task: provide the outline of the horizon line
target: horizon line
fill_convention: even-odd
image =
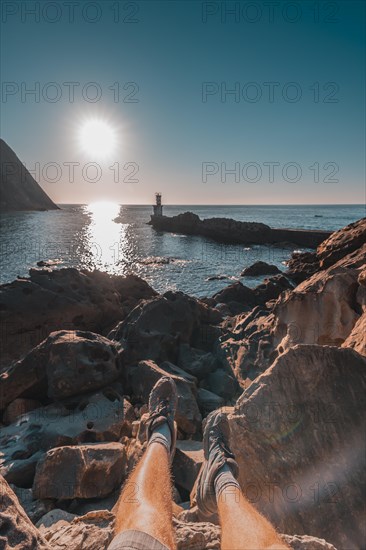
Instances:
[[[366,203],[274,203],[276,204],[271,203],[231,204],[223,204],[207,203],[203,204],[189,203],[165,203],[161,206],[189,206],[200,207],[204,206],[217,207],[224,207],[267,206],[362,206],[366,208]],[[57,205],[85,205],[94,204],[100,202],[108,202],[117,204],[123,206],[154,206],[154,202],[148,203],[120,203],[114,200],[108,199],[99,199],[89,202],[83,202],[79,203],[75,202],[56,202]]]

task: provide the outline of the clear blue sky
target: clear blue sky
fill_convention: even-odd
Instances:
[[[55,201],[61,203],[86,203],[101,199],[129,203],[150,203],[155,191],[162,191],[166,203],[211,204],[362,203],[365,199],[365,103],[365,1],[318,2],[247,2],[153,1],[131,2],[116,1],[63,3],[35,1],[3,2],[2,22],[2,136],[30,169],[38,163],[37,180]],[[117,147],[108,159],[97,159],[80,147],[77,137],[84,122],[95,118],[105,121],[117,134]],[[100,181],[92,182],[97,169],[84,167],[89,161],[100,164]],[[70,102],[68,82],[77,82],[74,102]],[[111,87],[118,81],[121,95],[116,103]],[[74,181],[69,181],[69,162],[75,162]],[[115,182],[111,165],[120,167],[119,181]],[[24,95],[25,90],[38,87],[41,95]],[[98,102],[88,101],[98,90],[103,94]],[[138,168],[133,183],[123,181]],[[236,87],[240,97],[223,93]],[[40,15],[28,12],[39,4]],[[236,169],[236,174],[225,174],[225,168]],[[48,162],[59,164],[58,174]],[[61,91],[61,98],[55,102],[50,101]],[[128,94],[137,102],[126,102]],[[201,95],[206,88],[212,95]],[[273,86],[273,99],[268,95]]]

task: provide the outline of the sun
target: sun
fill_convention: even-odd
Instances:
[[[80,126],[79,137],[80,144],[84,152],[96,158],[103,158],[112,154],[116,147],[116,133],[113,127],[106,121],[99,119],[93,119],[86,121]]]

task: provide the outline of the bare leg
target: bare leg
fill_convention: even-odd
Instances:
[[[144,455],[126,483],[119,499],[114,509],[116,516],[115,535],[128,530],[138,530],[147,533],[158,540],[172,550],[176,548],[172,523],[172,487],[170,471],[170,457],[164,446],[158,443],[152,443],[148,447]]]
[[[207,417],[204,433],[204,453],[205,459],[198,478],[196,495],[197,505],[202,515],[208,518],[214,514],[218,513],[222,530],[221,550],[289,550],[287,544],[283,542],[273,527],[252,505],[244,496],[236,479],[239,473],[237,462],[228,445],[230,429],[227,416],[223,412],[216,411]]]
[[[222,529],[221,550],[288,550],[286,543],[281,539],[267,519],[262,516],[243,495],[238,487],[232,486],[227,486],[220,494],[218,500],[218,506],[220,521]]]

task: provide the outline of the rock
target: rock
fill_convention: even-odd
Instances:
[[[320,539],[316,537],[305,535],[288,535],[282,534],[281,537],[293,550],[337,550],[333,545],[327,542],[323,539]]]
[[[143,359],[151,359],[158,362],[169,361],[176,363],[177,355],[176,351],[179,344],[184,343],[204,349],[209,348],[217,335],[214,331],[211,338],[211,325],[221,323],[221,316],[219,312],[209,307],[198,299],[191,298],[181,292],[173,292],[169,291],[162,296],[141,303],[120,323],[109,334],[109,338],[120,341],[126,349],[129,362],[133,363]]]
[[[248,312],[256,306],[263,306],[270,300],[276,299],[285,291],[293,288],[287,278],[281,274],[264,280],[264,282],[253,289],[246,286],[239,282],[234,283],[230,285],[214,295],[213,298],[217,303],[225,303],[229,308],[231,315],[237,315]]]
[[[282,275],[278,275],[265,279],[264,282],[253,289],[256,300],[257,305],[261,305],[264,306],[268,302],[272,300],[276,300],[283,292],[294,289],[292,285],[286,277]]]
[[[41,403],[38,401],[33,399],[17,398],[9,404],[4,412],[3,416],[3,420],[5,424],[10,424],[16,421],[20,416],[40,407]]]
[[[45,529],[46,529],[59,522],[60,521],[69,523],[77,516],[61,509],[56,508],[42,516],[36,523],[36,527],[40,529],[41,533]]]
[[[67,510],[71,513],[75,515],[80,516],[84,515],[90,512],[103,511],[105,510],[112,511],[115,505],[119,498],[121,492],[121,488],[119,486],[116,490],[106,497],[99,499],[75,499],[68,503]]]
[[[366,359],[351,349],[314,345],[298,345],[278,357],[271,367],[246,389],[236,404],[233,414],[228,416],[231,430],[230,444],[240,466],[240,483],[244,493],[273,524],[283,532],[297,534],[311,533],[315,537],[324,538],[339,548],[359,548],[365,536],[362,515],[362,503],[366,488],[363,441],[364,425],[363,411],[365,404],[366,372]]]
[[[200,430],[201,421],[201,417],[192,387],[192,383],[183,378],[170,373],[157,366],[154,361],[140,361],[136,367],[130,367],[128,373],[129,386],[137,399],[141,399],[144,403],[148,402],[149,395],[152,388],[159,379],[164,376],[171,376],[174,380],[177,386],[178,396],[178,406],[176,416],[178,428],[186,434],[194,435]]]
[[[15,397],[24,394],[34,397],[41,397],[45,389],[50,399],[57,400],[99,389],[113,382],[121,375],[122,363],[118,348],[113,342],[102,336],[90,332],[76,331],[59,331],[53,333],[21,360],[15,363],[0,376],[1,400],[3,406]]]
[[[342,347],[348,347],[352,348],[360,354],[366,357],[366,311],[357,321],[348,337],[344,341],[342,344]]]
[[[279,274],[282,272],[275,266],[262,261],[258,261],[253,264],[242,271],[241,276],[257,276],[266,275]]]
[[[276,323],[276,319],[274,314],[257,307],[252,310],[249,314],[243,314],[233,318],[232,323],[226,325],[223,330],[224,333],[220,340],[217,354],[221,353],[222,361],[226,370],[234,375],[236,379],[243,388],[247,386],[250,381],[255,379],[259,373],[263,372],[270,366],[277,354],[275,347],[273,334]]]
[[[106,388],[102,392],[82,398],[70,398],[62,404],[49,406],[32,411],[13,424],[2,429],[0,433],[0,447],[2,451],[0,458],[0,473],[10,482],[21,487],[28,487],[32,485],[36,464],[46,451],[54,447],[84,443],[89,443],[108,441],[118,441],[121,436],[124,426],[124,407],[123,400],[114,390]]]
[[[125,447],[119,443],[100,443],[84,445],[59,447],[49,450],[37,465],[33,486],[33,493],[36,498],[70,499],[77,498],[101,498],[109,494],[120,485],[126,474],[127,460]]]
[[[98,271],[79,271],[73,268],[64,269],[30,269],[28,278],[22,278],[0,286],[0,319],[2,330],[0,353],[2,365],[6,365],[28,352],[46,338],[52,332],[59,330],[85,330],[105,335],[114,325],[125,317],[141,299],[147,299],[157,294],[147,283],[136,276],[130,275],[126,277],[109,275]]]
[[[346,256],[362,247],[366,241],[366,217],[365,217],[331,234],[331,236],[319,245],[316,252],[320,264],[320,268],[323,269],[333,265]]]
[[[287,273],[296,283],[300,283],[311,276],[318,271],[330,267],[363,246],[366,241],[366,218],[363,218],[331,234],[327,239],[320,243],[315,253],[294,253],[291,259],[288,263],[288,269]]]
[[[11,488],[14,492],[19,500],[22,507],[33,524],[36,524],[39,519],[43,516],[49,512],[54,508],[54,504],[52,500],[41,500],[33,498],[33,493],[31,488],[21,488],[11,485]]]
[[[217,409],[221,407],[225,404],[225,400],[212,392],[207,390],[203,388],[199,388],[197,394],[197,401],[201,412],[204,416]]]
[[[44,345],[49,348],[47,364],[48,395],[53,399],[61,399],[79,394],[97,390],[115,381],[121,375],[121,366],[118,350],[114,343],[102,336],[90,332],[76,331],[59,331],[50,335]]]
[[[201,441],[184,440],[182,441],[178,440],[177,443],[176,451],[173,462],[173,473],[175,484],[187,491],[191,492],[204,459],[203,449],[203,445]]]
[[[177,550],[220,550],[220,528],[212,523],[204,522],[193,523],[183,522],[177,519],[173,519],[173,524],[175,528],[177,548]]]
[[[18,499],[5,480],[0,475],[0,491],[1,495],[0,508],[0,545],[1,549],[6,550],[16,549],[17,550],[51,550],[47,542],[32,523],[21,506]]]
[[[200,385],[203,388],[212,392],[225,400],[230,400],[237,394],[239,390],[239,386],[235,378],[227,373],[225,370],[220,368],[207,375]]]
[[[198,379],[201,379],[218,368],[219,363],[216,357],[210,352],[207,353],[201,350],[190,347],[188,344],[181,344],[179,348],[178,364],[182,369]]]
[[[201,235],[217,241],[226,243],[261,244],[273,243],[287,241],[306,247],[314,248],[331,234],[325,231],[314,231],[287,229],[273,229],[263,223],[253,222],[243,222],[225,218],[210,218],[202,220],[195,214],[191,212],[186,212],[173,217],[161,216],[151,216],[151,225],[156,229],[160,231],[168,231],[190,235]]]
[[[294,252],[291,257],[291,258],[287,263],[287,268],[286,275],[297,284],[302,282],[310,277],[320,269],[319,261],[317,257],[316,252]]]
[[[255,295],[252,289],[244,285],[239,281],[238,281],[226,287],[214,295],[213,298],[217,303],[222,303],[229,304],[233,302],[245,306],[241,311],[249,310],[250,309],[257,305]]]
[[[58,210],[59,208],[48,196],[32,176],[14,152],[2,138],[0,141],[0,156],[1,160],[0,181],[1,196],[0,205],[0,211],[11,211]]]
[[[194,394],[196,391],[197,382],[198,382],[196,377],[170,362],[165,361],[160,364],[160,368],[169,374],[184,379],[189,384]]]
[[[71,523],[60,521],[42,532],[53,550],[107,550],[108,546],[113,538],[114,516],[110,511],[102,510],[103,511],[90,512],[83,516],[75,518]]]
[[[361,305],[358,301],[360,284],[358,280],[359,275],[366,262],[366,245],[361,249],[347,256],[331,267],[315,274],[309,279],[297,286],[292,292],[281,295],[274,309],[276,317],[275,342],[280,352],[287,349],[297,343],[316,344],[341,345],[350,334],[362,311]]]

